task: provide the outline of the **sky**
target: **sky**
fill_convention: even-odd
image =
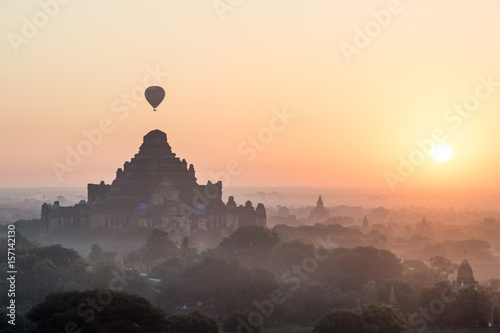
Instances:
[[[87,183],[112,182],[117,169],[136,154],[145,134],[157,128],[165,132],[176,155],[194,164],[199,183],[221,179],[226,186],[303,186],[380,187],[394,192],[401,188],[452,187],[494,187],[500,182],[500,130],[500,42],[498,38],[500,2],[493,0],[474,1],[454,0],[348,1],[326,0],[149,0],[145,1],[49,0],[30,1],[4,0],[0,2],[1,99],[2,119],[0,123],[0,187],[84,187]],[[167,95],[155,113],[144,98],[144,89],[151,85],[163,86]],[[444,141],[454,151],[449,161],[438,163],[428,154],[433,145]]]

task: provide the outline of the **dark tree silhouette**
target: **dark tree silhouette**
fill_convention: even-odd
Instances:
[[[366,324],[363,320],[360,315],[356,314],[353,310],[349,309],[337,309],[328,312],[322,315],[319,319],[317,323],[314,328],[313,333],[364,333]]]
[[[238,260],[244,265],[251,267],[255,267],[268,268],[269,253],[278,245],[280,241],[277,233],[261,227],[252,226],[250,227],[241,227],[228,237],[224,238],[215,251],[229,258]]]
[[[453,263],[449,260],[441,256],[434,256],[429,259],[429,261],[431,265],[431,267],[434,271],[434,281],[447,280],[449,275],[452,274],[457,268],[459,266]]]
[[[410,327],[408,323],[402,314],[391,306],[384,304],[376,304],[373,303],[369,304],[363,305],[362,310],[362,318],[368,325],[370,329],[370,332],[379,333],[399,333],[406,332]]]
[[[375,281],[380,284],[388,279],[400,277],[403,269],[399,258],[389,251],[377,249],[373,247],[359,247],[352,249],[338,248],[330,255],[328,259],[319,265],[318,274],[318,280],[331,286],[343,290],[352,290],[361,291],[364,285],[370,281]]]
[[[425,325],[432,327],[448,328],[457,327],[473,327],[477,324],[485,325],[491,310],[492,305],[490,295],[485,291],[481,291],[475,290],[474,286],[466,286],[457,289],[447,281],[439,281],[431,286],[427,286],[421,289],[418,294],[418,306],[423,309],[427,309],[432,319],[426,321]],[[415,323],[420,323],[421,318],[417,316],[413,319]]]
[[[218,333],[218,326],[216,321],[200,310],[197,309],[192,311],[188,314],[178,315],[172,315],[168,317],[169,327],[169,332],[176,333],[192,333],[196,332],[211,333]]]
[[[109,290],[96,290],[91,291],[55,293],[48,295],[43,302],[33,307],[27,314],[27,318],[37,324],[35,333],[46,333],[72,331],[80,329],[85,332],[106,333],[146,333],[167,331],[168,325],[167,317],[164,311],[154,306],[147,300],[141,297],[121,292],[116,292]]]
[[[167,259],[167,258],[175,256],[177,251],[177,247],[173,241],[169,239],[167,232],[159,229],[154,229],[151,234],[147,237],[145,245],[141,248],[141,252],[143,261],[146,265],[150,266],[162,259]]]
[[[260,327],[252,325],[248,322],[248,312],[241,311],[235,310],[229,316],[224,319],[223,324],[223,329],[224,333],[240,333],[243,328],[252,330],[252,333],[260,333]]]
[[[160,293],[158,302],[172,312],[185,305],[195,307],[201,304],[201,308],[208,313],[213,315],[216,313],[228,316],[234,309],[246,309],[252,307],[252,301],[268,299],[271,292],[278,287],[275,278],[271,273],[258,269],[249,269],[236,262],[229,262],[224,260],[212,258],[205,259],[185,269],[180,275],[172,274],[171,278],[164,281],[159,285]]]

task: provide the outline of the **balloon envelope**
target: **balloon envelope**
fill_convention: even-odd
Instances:
[[[149,86],[145,91],[145,95],[146,99],[153,108],[155,108],[161,103],[165,96],[165,92],[163,88],[159,86]]]

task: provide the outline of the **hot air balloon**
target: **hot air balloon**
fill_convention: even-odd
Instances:
[[[145,91],[145,95],[146,99],[153,108],[154,108],[153,111],[156,111],[156,107],[161,103],[165,96],[165,92],[163,88],[159,86],[149,86]]]

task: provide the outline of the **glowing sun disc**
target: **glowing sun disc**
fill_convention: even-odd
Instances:
[[[448,145],[444,144],[437,144],[432,148],[431,152],[432,158],[438,162],[445,162],[449,160],[452,154],[452,150],[451,149]]]

